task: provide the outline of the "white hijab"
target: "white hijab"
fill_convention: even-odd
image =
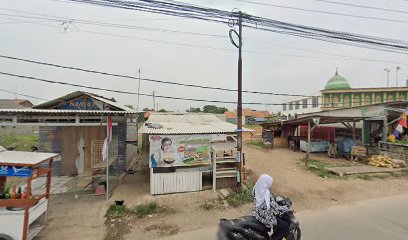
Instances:
[[[254,193],[256,200],[256,206],[260,206],[264,201],[266,204],[268,210],[270,207],[270,189],[272,186],[273,178],[270,176],[266,174],[262,174],[257,181],[254,187],[253,193]]]

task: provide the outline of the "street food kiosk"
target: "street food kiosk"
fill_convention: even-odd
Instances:
[[[25,189],[23,194],[18,198],[14,197],[12,198],[8,197],[0,199],[0,238],[7,239],[21,240],[33,239],[41,230],[45,226],[47,215],[51,181],[52,165],[53,160],[59,154],[49,153],[28,152],[8,151],[2,151],[0,154],[0,181],[5,183],[7,178],[16,178],[24,180],[25,184]],[[46,180],[42,193],[32,193],[32,180],[46,175]],[[0,189],[4,190],[3,186],[0,186]]]

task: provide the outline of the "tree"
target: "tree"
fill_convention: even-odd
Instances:
[[[141,111],[146,111],[144,112],[149,111],[154,111],[154,109],[150,109],[146,107],[147,108],[145,108]]]
[[[224,107],[218,107],[214,105],[205,105],[203,108],[203,112],[207,113],[222,114],[223,114],[228,111],[228,109]]]
[[[129,108],[134,109],[133,105],[124,105]]]
[[[165,109],[161,109],[157,112],[167,112]]]
[[[190,107],[190,108],[186,110],[186,112],[190,112],[194,113],[201,112],[201,109],[198,107]]]

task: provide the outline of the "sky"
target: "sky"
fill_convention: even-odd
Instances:
[[[228,25],[128,10],[73,3],[63,0],[1,0],[0,5],[0,55],[4,55],[137,77],[140,68],[142,78],[233,89],[237,89],[237,51],[228,38]],[[399,86],[405,85],[408,74],[408,55],[353,47],[244,28],[243,33],[243,90],[307,95],[322,90],[338,68],[339,74],[347,79],[352,87],[383,87],[387,85],[385,68],[390,69],[391,87],[396,85],[396,67],[400,65]],[[254,4],[237,0],[184,0],[188,3],[230,11],[236,8],[250,14],[286,22],[393,39],[407,40],[408,14],[347,6],[315,0],[250,0],[254,2],[364,16],[403,20],[407,22],[392,22],[316,13]],[[111,77],[27,63],[0,58],[0,72],[4,72],[109,89],[138,92],[138,80]],[[46,83],[0,75],[0,89],[50,100],[80,90],[115,98],[119,103],[137,106],[137,96]],[[227,101],[236,101],[237,93],[177,86],[141,81],[140,93],[177,97]],[[79,23],[76,19],[163,29],[204,33],[218,36],[201,36],[176,33],[98,26]],[[266,105],[243,105],[258,110],[279,111],[281,106],[267,106],[266,103],[281,103],[286,97],[269,95],[243,94],[243,102],[260,102]],[[210,103],[156,98],[159,109],[182,112],[191,107],[202,107]],[[392,9],[408,12],[408,0],[360,0],[358,4],[374,7]],[[139,109],[153,107],[153,97],[140,96]],[[57,16],[63,19],[71,19],[70,23],[39,18],[36,14]],[[0,98],[16,98],[15,94],[0,91]],[[235,104],[216,104],[232,110],[236,109]],[[339,2],[357,4],[354,0],[332,0]],[[37,105],[45,100],[27,98]],[[185,46],[180,44],[205,46],[209,48]],[[354,58],[362,58],[376,61],[362,61]],[[336,54],[348,56],[352,58],[332,56]],[[221,48],[228,51],[210,48]]]

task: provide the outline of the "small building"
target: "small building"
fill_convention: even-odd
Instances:
[[[150,169],[150,193],[153,195],[180,192],[198,191],[203,190],[203,186],[208,179],[210,188],[211,188],[211,174],[213,174],[211,149],[214,144],[229,143],[235,144],[236,125],[223,121],[214,114],[165,114],[153,113],[139,131],[143,136],[143,149],[145,156],[145,161],[148,161]],[[231,171],[235,171],[236,175],[227,175],[231,180],[228,185],[232,186],[235,185],[239,178],[235,162]],[[243,131],[249,131],[247,128]]]
[[[281,113],[282,117],[284,120],[288,120],[296,117],[297,115],[302,114],[320,112],[321,110],[321,93],[314,93],[304,97],[299,97],[288,99],[282,102],[282,109]]]
[[[0,136],[18,135],[22,135],[31,134],[37,131],[38,131],[38,127],[29,126],[21,127],[17,128],[12,126],[2,126],[0,129]],[[0,99],[0,109],[21,109],[28,108],[32,106],[32,104],[30,101],[23,99]]]
[[[17,127],[34,126],[39,127],[39,145],[38,150],[42,152],[46,152],[61,153],[61,158],[55,161],[53,175],[92,175],[93,171],[101,164],[102,158],[102,151],[104,140],[107,136],[107,126],[108,119],[112,119],[112,140],[109,147],[110,155],[114,155],[115,161],[111,164],[112,171],[120,172],[124,172],[129,162],[126,152],[128,145],[137,145],[137,128],[133,134],[127,134],[129,128],[136,124],[137,119],[135,111],[117,103],[115,99],[111,99],[91,93],[78,91],[38,105],[32,108],[0,109],[0,126],[9,127]]]

